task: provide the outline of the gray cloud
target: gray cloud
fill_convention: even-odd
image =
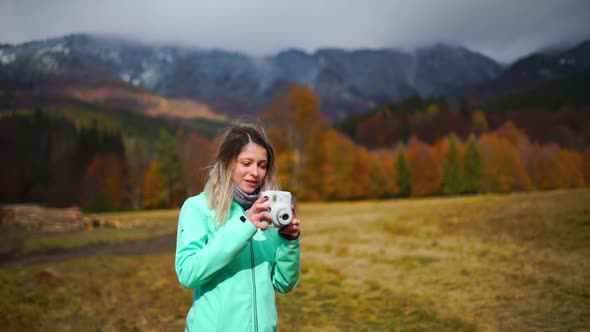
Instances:
[[[502,61],[511,61],[525,53],[558,43],[572,43],[590,37],[590,1],[584,0],[328,0],[309,1],[297,0],[113,0],[3,0],[0,4],[0,42],[16,43],[80,32],[123,35],[145,41],[242,51],[252,54],[271,54],[286,48],[299,48],[310,51],[326,47],[356,48],[413,47],[439,42],[458,44],[483,53]]]

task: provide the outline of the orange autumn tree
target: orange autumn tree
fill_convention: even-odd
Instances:
[[[585,185],[584,172],[584,159],[580,154],[562,149],[554,144],[536,147],[533,156],[533,165],[532,176],[534,177],[537,188],[543,190],[560,189],[576,187],[581,187]]]
[[[582,172],[584,176],[585,183],[586,187],[590,185],[590,148],[583,150],[582,157]]]
[[[495,192],[502,192],[523,191],[532,189],[530,179],[521,162],[519,150],[508,140],[492,133],[488,133],[481,137],[478,144],[478,148],[481,154],[481,158],[483,166],[482,173],[482,183],[484,191]]]
[[[329,128],[326,120],[319,110],[320,104],[318,98],[309,86],[290,85],[287,89],[278,94],[261,114],[260,119],[267,127],[267,133],[276,150],[278,163],[284,162],[285,167],[279,163],[279,179],[282,187],[292,192],[303,200],[316,195],[316,190],[305,181],[313,181],[309,176],[318,176],[321,169],[315,168],[309,165],[318,165],[323,158],[320,154],[324,149],[320,146],[323,141],[321,133]]]
[[[122,209],[125,205],[128,197],[126,167],[125,161],[121,157],[114,153],[103,154],[99,153],[94,156],[88,166],[82,183],[81,200],[82,206],[89,211],[106,211]]]
[[[441,170],[431,155],[429,146],[415,137],[411,137],[406,148],[406,156],[407,160],[413,180],[410,195],[415,197],[433,195],[439,192],[441,180]]]
[[[560,169],[562,177],[562,183],[561,181],[562,188],[572,188],[581,187],[585,186],[584,171],[584,159],[582,155],[576,152],[567,150],[568,149],[559,148],[558,155],[557,157],[560,165]]]
[[[191,196],[196,195],[202,191],[204,187],[206,178],[209,170],[208,167],[212,161],[216,150],[215,144],[211,141],[206,139],[201,136],[194,133],[186,134],[180,132],[179,139],[180,149],[179,153],[182,172],[183,182],[186,187],[186,195]]]
[[[344,136],[335,130],[331,128],[326,135],[327,148],[326,152],[329,156],[328,160],[332,173],[329,177],[330,191],[327,193],[326,200],[341,200],[350,199],[354,190],[352,182],[355,176],[354,169],[354,161],[356,145],[349,138]]]
[[[168,194],[166,185],[160,175],[160,165],[158,160],[154,160],[144,174],[142,184],[142,205],[146,208],[162,208],[166,206]]]
[[[370,198],[372,194],[371,171],[371,161],[365,148],[357,146],[354,150],[353,155],[353,161],[352,166],[353,172],[350,177],[351,187],[351,199],[365,199]]]

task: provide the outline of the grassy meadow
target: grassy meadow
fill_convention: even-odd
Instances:
[[[279,331],[586,331],[590,328],[590,189],[520,194],[316,204],[304,203],[299,206],[298,215],[302,221],[302,281],[294,293],[277,295],[279,310]],[[178,285],[174,271],[174,254],[171,249],[143,254],[91,256],[55,262],[0,267],[0,329],[4,331],[178,331],[183,329],[184,318],[190,305],[192,293]],[[28,236],[23,240],[23,253],[34,253],[39,251],[102,245],[146,239],[175,232],[178,210],[109,214],[121,224],[121,229],[104,229],[56,235]],[[46,270],[52,271],[53,277],[43,278]]]

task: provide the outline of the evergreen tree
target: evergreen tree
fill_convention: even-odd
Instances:
[[[464,191],[468,193],[479,193],[482,189],[482,162],[481,158],[475,139],[474,135],[471,135],[468,141],[465,154],[464,161]]]
[[[156,144],[155,151],[156,149],[156,158],[159,162],[159,174],[162,181],[166,187],[167,206],[170,207],[173,193],[183,187],[183,175],[181,167],[180,158],[178,151],[175,137],[163,129],[161,129],[159,138]]]
[[[398,153],[395,165],[397,172],[397,184],[399,188],[399,192],[400,196],[404,197],[408,197],[410,195],[412,183],[412,179],[409,167],[405,158],[404,151],[402,150]]]
[[[460,103],[459,108],[461,116],[466,119],[469,119],[471,111],[470,107],[469,102],[465,96],[461,96],[459,103]]]
[[[381,198],[386,197],[387,189],[387,180],[386,176],[382,171],[378,164],[377,165],[378,161],[372,160],[370,167],[370,173],[372,196],[374,198]]]
[[[441,185],[443,194],[458,194],[462,192],[463,186],[463,181],[461,171],[460,158],[458,150],[455,136],[452,134],[449,140],[450,144],[445,161],[443,173],[442,183]]]

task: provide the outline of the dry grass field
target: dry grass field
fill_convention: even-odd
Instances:
[[[278,296],[280,331],[589,331],[590,325],[590,189],[521,194],[300,205],[298,214],[302,221],[302,281],[293,293]],[[66,255],[62,261],[29,262],[16,260],[0,268],[0,329],[4,331],[181,331],[191,300],[191,291],[182,289],[173,273],[173,245],[154,251],[94,255],[87,250],[84,257]],[[146,250],[150,248],[150,238],[175,231],[177,211],[111,214],[120,221],[123,229],[28,237],[23,242],[24,257],[43,251],[65,253],[90,247],[113,246],[134,240],[142,240]]]

